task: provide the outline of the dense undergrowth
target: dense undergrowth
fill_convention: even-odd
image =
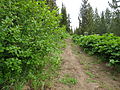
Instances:
[[[60,63],[60,57],[59,57],[61,45],[61,41],[66,37],[65,28],[63,27],[59,27],[60,16],[57,13],[59,12],[56,10],[50,11],[48,6],[45,3],[45,1],[39,0],[40,1],[32,0],[0,0],[0,14],[1,12],[0,19],[0,89],[10,90],[11,87],[16,90],[20,90],[22,89],[22,85],[27,82],[31,85],[30,86],[37,90],[37,89],[43,85],[45,85],[47,80],[50,79],[53,74],[54,74]]]
[[[120,65],[120,37],[116,36],[112,34],[105,34],[103,35],[90,35],[86,36],[80,35],[74,35],[73,37],[73,41],[79,45],[80,47],[84,47],[82,48],[87,52],[92,55],[94,55],[94,54],[99,56],[104,58],[102,60],[109,63],[109,65],[116,66],[116,65]]]

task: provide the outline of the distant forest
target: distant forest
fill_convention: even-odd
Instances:
[[[90,4],[89,2],[88,4],[88,0],[82,0],[82,4],[80,5],[83,5],[79,7],[81,7],[80,10],[78,19],[79,21],[79,27],[75,29],[75,32],[73,32],[79,35],[88,34],[88,35],[95,34],[99,34],[101,35],[105,33],[114,33],[116,35],[120,36],[120,1],[118,0],[112,0],[112,3],[110,3],[108,2],[109,5],[111,9],[107,8],[106,9],[106,10],[101,12],[101,14],[98,14],[99,11],[98,11],[96,7],[95,12],[93,9],[91,5]],[[62,21],[61,24],[66,25],[67,29],[67,31],[70,31],[71,32],[70,28],[70,24],[69,13],[67,16],[66,12],[66,8],[63,4],[62,6],[62,11],[61,9],[62,17],[63,17],[61,21]]]

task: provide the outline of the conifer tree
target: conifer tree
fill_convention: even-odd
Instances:
[[[94,31],[93,26],[93,10],[91,6],[88,2],[88,0],[81,0],[83,1],[82,6],[80,10],[80,13],[78,18],[79,22],[79,31],[80,29],[79,33],[81,34],[85,34],[83,33],[88,32],[88,34],[92,34],[94,32],[93,29]]]
[[[112,16],[111,11],[107,8],[106,7],[105,16],[105,22],[107,34],[108,33],[112,32],[111,31],[111,22]]]
[[[62,13],[61,17],[62,16],[60,23],[61,26],[66,25],[67,21],[67,15],[66,8],[62,2],[61,15]]]
[[[60,26],[64,26],[63,25],[66,27],[66,31],[69,32],[70,32],[70,15],[68,14],[67,16],[66,6],[65,8],[64,4],[62,4],[61,12],[62,16],[60,23]]]
[[[100,29],[99,27],[100,31],[99,29],[99,34],[103,34],[107,32],[106,29],[108,28],[106,28],[105,15],[103,11],[102,10],[100,21]]]
[[[100,28],[100,16],[99,16],[97,8],[96,7],[94,14],[94,33],[99,34],[100,30],[99,32]]]
[[[93,34],[94,32],[94,15],[93,10],[90,4],[88,4],[87,17],[88,21],[87,30],[88,34]]]
[[[88,24],[87,14],[88,0],[82,0],[83,4],[82,2],[82,8],[80,10],[79,19],[83,19],[81,21],[81,28],[80,33],[83,34],[84,34],[84,33],[86,30],[87,22]]]
[[[69,32],[71,32],[70,25],[71,21],[70,20],[70,14],[68,14],[67,20],[67,24],[66,28],[67,32],[71,33]]]
[[[111,31],[115,34],[120,36],[120,6],[117,4],[120,3],[120,1],[118,0],[112,0],[112,3],[109,3],[110,7],[111,7],[113,11],[112,15],[113,13],[112,18]]]
[[[79,27],[75,29],[75,32],[74,33],[79,35],[83,33],[81,33],[82,27],[82,22],[80,16],[78,17],[79,23]]]
[[[51,10],[56,9],[57,5],[56,4],[56,0],[46,0],[46,4],[50,7],[50,11],[53,11]]]

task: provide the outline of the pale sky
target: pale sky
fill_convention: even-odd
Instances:
[[[78,25],[79,24],[78,19],[79,11],[81,6],[82,0],[56,0],[57,4],[57,5],[60,9],[62,6],[62,1],[66,7],[67,11],[67,13],[71,14],[70,15],[71,21],[71,25],[73,28],[74,30]],[[93,9],[97,8],[100,14],[101,11],[104,11],[108,6],[109,8],[108,1],[110,2],[113,0],[88,0],[93,8]]]

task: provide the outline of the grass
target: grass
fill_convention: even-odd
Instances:
[[[87,81],[88,83],[92,82],[93,83],[97,83],[99,81],[95,80],[94,80],[90,78],[88,78]]]
[[[88,75],[89,75],[90,78],[95,78],[95,75],[90,72],[86,71],[88,72],[84,72]]]
[[[65,76],[59,80],[60,82],[66,85],[73,85],[77,84],[77,79],[69,76],[70,75],[67,75]]]

